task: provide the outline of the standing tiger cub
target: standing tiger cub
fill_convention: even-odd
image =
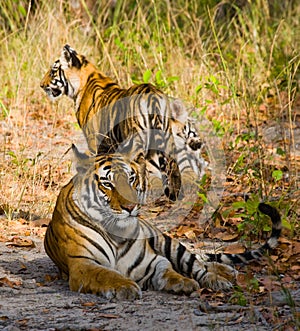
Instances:
[[[47,229],[44,244],[47,253],[58,267],[63,277],[69,280],[70,289],[75,291],[98,294],[107,298],[134,299],[141,297],[141,289],[149,289],[179,293],[189,294],[200,287],[207,287],[216,290],[230,288],[235,278],[236,271],[226,263],[245,262],[259,257],[267,250],[276,246],[281,228],[280,214],[272,207],[261,203],[259,209],[272,218],[272,236],[263,246],[256,250],[237,255],[219,254],[201,254],[201,257],[191,253],[178,241],[162,233],[150,223],[140,218],[138,213],[139,203],[144,192],[144,168],[137,162],[122,154],[104,154],[89,158],[84,154],[79,153],[74,145],[73,150],[78,161],[76,175],[60,192],[51,221]],[[210,262],[213,260],[222,262]]]
[[[59,59],[55,61],[51,68],[45,75],[40,85],[53,101],[63,95],[70,97],[74,102],[76,115],[79,125],[82,129],[91,152],[97,154],[118,152],[132,155],[137,161],[142,163],[154,159],[159,161],[154,163],[160,171],[165,195],[174,201],[178,198],[181,187],[181,177],[176,160],[176,152],[172,130],[170,104],[166,95],[150,84],[134,85],[127,89],[120,88],[118,84],[98,70],[85,56],[79,54],[68,45],[65,45]]]

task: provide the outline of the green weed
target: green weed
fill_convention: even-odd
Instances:
[[[248,301],[246,297],[242,288],[238,286],[235,286],[235,288],[234,293],[230,296],[229,301],[231,303],[236,304],[242,306],[246,306],[248,303]]]

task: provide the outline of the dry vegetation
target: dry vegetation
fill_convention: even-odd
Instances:
[[[180,98],[195,108],[192,114],[195,118],[206,116],[211,122],[216,134],[222,142],[226,160],[224,194],[214,218],[213,228],[205,232],[186,220],[173,235],[197,240],[197,235],[228,240],[227,234],[237,233],[244,239],[264,237],[269,225],[263,217],[257,221],[256,207],[259,200],[270,201],[281,210],[285,227],[282,249],[273,259],[280,273],[290,271],[289,277],[293,281],[299,280],[300,268],[299,264],[300,170],[300,99],[299,94],[300,66],[300,6],[298,1],[274,1],[258,0],[240,9],[217,11],[217,1],[141,1],[125,0],[102,4],[94,17],[94,22],[87,27],[88,7],[80,0],[86,17],[82,19],[69,7],[69,1],[13,1],[0,1],[0,63],[1,67],[0,94],[0,128],[2,141],[0,146],[0,196],[1,228],[6,230],[0,236],[4,241],[17,233],[15,226],[20,220],[27,225],[31,221],[49,219],[60,188],[72,175],[69,149],[71,142],[76,142],[80,134],[70,101],[64,98],[57,104],[51,104],[39,86],[40,79],[66,43],[87,56],[102,70],[113,77],[124,87],[136,82],[151,82],[171,96]],[[201,195],[205,200],[205,186],[204,182]],[[31,235],[37,230],[28,225]],[[250,198],[247,203],[242,199],[245,194]]]

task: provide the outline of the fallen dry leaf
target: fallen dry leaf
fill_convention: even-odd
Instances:
[[[229,254],[239,254],[244,253],[246,249],[245,248],[245,247],[238,243],[235,243],[230,245],[225,248],[224,253]]]
[[[266,290],[271,291],[279,290],[281,288],[281,284],[280,281],[276,280],[275,280],[271,277],[263,277],[263,279],[261,279],[261,282],[266,289]]]
[[[8,317],[4,315],[5,316],[0,316],[0,320],[3,321],[5,321],[9,319]]]
[[[2,277],[4,278],[0,278],[0,286],[4,286],[4,285],[8,286],[12,288],[18,287],[22,285],[22,282],[17,280],[11,280],[6,277]]]
[[[44,277],[45,282],[52,282],[52,281],[57,279],[57,276],[53,276],[48,274],[47,273]]]
[[[22,262],[20,267],[19,272],[22,271],[23,271],[27,270],[27,266],[24,264]]]
[[[180,237],[182,236],[187,232],[191,230],[189,226],[181,225],[176,231],[177,236]]]
[[[300,242],[296,241],[294,241],[293,244],[293,253],[296,254],[300,254]]]
[[[225,241],[231,241],[237,238],[239,235],[240,234],[236,233],[231,234],[227,232],[220,232],[215,235],[216,240],[217,239],[219,239]]]
[[[184,234],[188,239],[193,240],[191,239],[196,239],[196,236],[194,231],[192,230],[190,230],[184,233]]]
[[[290,267],[290,270],[295,271],[296,271],[300,270],[300,265],[294,265]]]
[[[31,239],[18,237],[13,237],[10,242],[6,242],[6,246],[23,247],[27,247],[34,248],[35,246],[34,242]]]

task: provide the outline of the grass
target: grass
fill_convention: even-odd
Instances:
[[[235,7],[235,16],[216,20],[217,1],[207,1],[200,5],[195,1],[179,0],[173,3],[164,2],[127,0],[122,2],[117,2],[114,8],[102,4],[87,33],[86,21],[78,19],[69,7],[67,2],[55,3],[41,1],[33,7],[26,1],[9,1],[1,4],[0,53],[1,71],[0,114],[3,136],[1,155],[4,170],[1,174],[1,201],[14,209],[27,208],[23,196],[29,194],[34,201],[37,197],[35,187],[41,185],[46,179],[41,177],[41,167],[52,167],[50,178],[61,166],[58,162],[54,171],[52,160],[60,160],[54,137],[60,132],[57,128],[66,125],[70,130],[67,140],[71,141],[75,120],[70,102],[64,98],[57,106],[51,105],[39,87],[39,81],[52,61],[58,56],[64,43],[69,43],[80,52],[85,54],[107,74],[112,76],[124,87],[136,82],[149,81],[157,85],[170,95],[178,97],[191,104],[204,114],[211,120],[215,128],[223,137],[228,163],[228,173],[247,182],[249,190],[269,199],[279,195],[274,190],[278,188],[296,204],[295,192],[299,187],[299,176],[296,138],[293,133],[297,108],[299,84],[299,28],[297,18],[300,12],[300,6],[294,1],[282,8],[279,1],[271,8],[266,0],[258,0],[241,9]],[[283,128],[280,142],[269,142],[268,149],[261,139],[265,127],[272,125]],[[44,132],[44,137],[39,137],[40,146],[42,141],[52,156],[45,157],[45,150],[32,142],[32,129]],[[284,175],[289,177],[288,183],[282,179],[275,181],[272,177],[273,170],[282,171],[282,163],[288,169]],[[45,195],[54,199],[57,191],[46,185]],[[88,17],[92,15],[85,3],[81,1],[83,13]],[[68,178],[71,173],[67,170],[61,177]],[[62,149],[67,150],[68,144],[61,143]],[[279,153],[273,152],[274,146]],[[62,182],[57,181],[58,188]]]

